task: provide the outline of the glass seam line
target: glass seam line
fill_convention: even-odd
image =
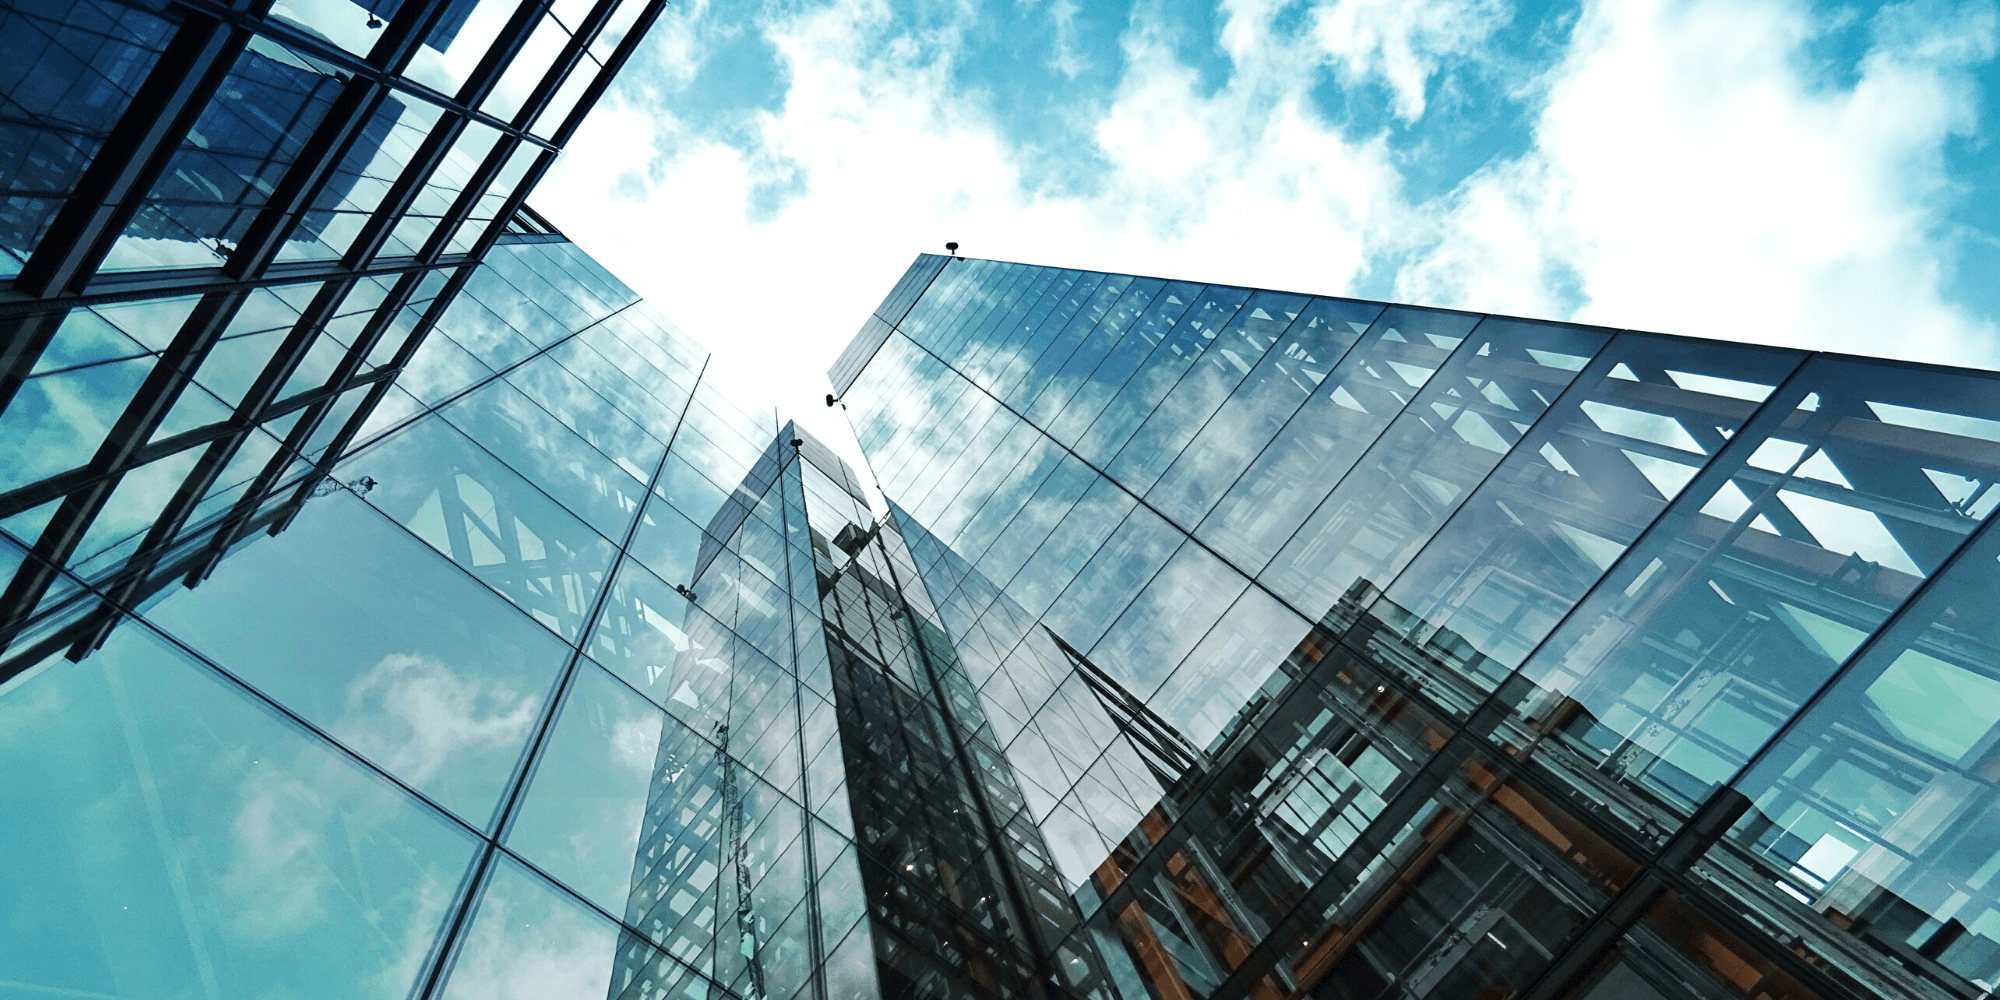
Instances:
[[[583,654],[581,647],[572,647],[535,730],[492,816],[490,837],[483,834],[477,873],[466,892],[457,900],[451,920],[438,940],[432,966],[423,975],[422,987],[412,994],[424,999],[434,997],[446,982],[447,969],[455,964],[456,952],[486,882],[494,853],[503,850],[499,845],[506,835],[562,708]],[[636,535],[652,491],[662,473],[673,442],[693,403],[692,390],[674,430],[633,515],[624,539],[588,612],[585,629],[592,628],[609,600],[619,570],[629,556],[627,550]],[[696,378],[697,388],[712,356],[708,356]],[[621,919],[613,918],[615,926],[629,931]]]

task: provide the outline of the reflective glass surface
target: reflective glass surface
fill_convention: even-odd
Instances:
[[[1991,652],[1969,595],[1992,590],[1999,412],[1990,375],[1470,314],[985,262],[922,258],[875,314],[833,373],[909,560],[890,559],[921,639],[912,647],[847,611],[838,578],[828,627],[870,635],[834,661],[836,692],[912,690],[943,708],[930,727],[978,762],[974,795],[990,813],[1026,817],[1007,868],[1048,893],[1024,919],[1077,995],[1140,997],[1975,996],[1998,976],[1984,765],[1998,722],[1983,707]],[[888,828],[940,837],[950,824],[873,788],[855,790]],[[849,787],[872,767],[873,747],[849,753]],[[848,560],[815,540],[822,580]],[[884,952],[883,969],[921,963]]]

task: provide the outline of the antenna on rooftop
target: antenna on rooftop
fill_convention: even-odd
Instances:
[[[957,256],[957,252],[959,247],[959,243],[955,242],[947,242],[945,245],[946,248],[953,256]]]

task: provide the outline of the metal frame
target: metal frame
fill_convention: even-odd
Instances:
[[[63,505],[33,544],[33,557],[0,591],[0,650],[19,636],[126,472],[197,446],[207,448],[131,557],[97,583],[104,595],[98,608],[67,629],[75,659],[100,645],[132,602],[172,577],[194,584],[209,574],[236,541],[259,529],[283,530],[320,477],[336,463],[473,271],[503,234],[564,143],[666,6],[665,0],[623,0],[645,8],[550,139],[525,130],[572,73],[593,65],[584,55],[617,8],[617,0],[598,0],[510,122],[477,110],[551,6],[551,0],[523,0],[458,93],[444,96],[399,75],[449,6],[447,0],[409,0],[364,60],[266,14],[269,0],[178,0],[180,26],[15,281],[0,286],[0,413],[11,403],[71,311],[92,305],[198,293],[203,297],[89,463],[0,494],[0,519],[63,498]],[[96,274],[111,246],[140,212],[163,172],[253,36],[267,37],[339,67],[349,79],[221,266]],[[444,112],[340,260],[280,263],[275,259],[392,90],[437,105]],[[157,441],[151,439],[206,355],[254,289],[321,282],[321,286],[229,419]],[[379,259],[380,248],[467,125],[475,121],[502,134],[416,257]],[[323,386],[282,400],[273,398],[319,341],[325,322],[359,279],[400,275]],[[181,534],[193,509],[257,427],[305,411],[244,496],[210,527],[208,542],[189,554]],[[466,254],[442,253],[523,142],[543,149]],[[286,503],[273,509],[270,494],[342,397],[356,390],[367,394]],[[363,375],[361,367],[427,275],[450,276],[388,364]],[[562,239],[544,219],[527,212],[543,241]]]

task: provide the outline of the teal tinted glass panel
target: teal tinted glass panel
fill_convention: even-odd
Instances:
[[[1373,615],[1408,638],[1419,628],[1452,633],[1470,660],[1447,655],[1436,661],[1472,685],[1461,710],[1517,666],[1742,426],[1801,360],[1796,353],[1719,344],[1695,352],[1682,342],[1640,334],[1616,338],[1579,376],[1573,386],[1442,528],[1374,606]],[[1480,386],[1481,398],[1521,405],[1519,387],[1497,377]],[[1343,601],[1343,622],[1361,608]]]
[[[480,896],[478,907],[451,961],[450,979],[443,984],[442,996],[454,1000],[471,1000],[518,995],[557,997],[623,997],[635,982],[641,985],[631,996],[693,1000],[702,994],[683,992],[701,978],[686,967],[622,929],[608,917],[573,898],[511,858],[496,857],[492,872]]]
[[[1138,413],[1138,425],[1125,429],[1125,438],[1107,434],[1104,448],[1116,451],[1106,471],[1138,492],[1147,491],[1239,383],[1247,376],[1299,315],[1309,300],[1303,296],[1272,292],[1256,292],[1220,331],[1204,327],[1200,337],[1187,340],[1185,374],[1164,388],[1150,371],[1143,372],[1144,383],[1136,381],[1134,390],[1144,399],[1158,404],[1148,413]]]
[[[591,603],[603,584],[614,554],[612,544],[574,515],[444,421],[433,418],[421,419],[337,467],[336,477],[351,483],[367,477],[377,484],[366,495],[367,501],[558,634],[573,641],[580,638]]]
[[[1359,361],[1329,383],[1334,370],[1382,311],[1378,306],[1317,298],[1286,329],[1281,342],[1271,345],[1244,379],[1145,492],[1147,500],[1179,524],[1196,525],[1284,428],[1287,436],[1264,464],[1274,471],[1250,477],[1253,484],[1268,479],[1286,479],[1284,461],[1303,447],[1319,453],[1322,459],[1351,458],[1376,432],[1348,415],[1352,407],[1326,405],[1338,389],[1359,402],[1371,393],[1345,386],[1347,380],[1366,387],[1376,381],[1357,372]],[[1290,521],[1290,510],[1311,501],[1303,482],[1278,491],[1275,497]],[[1398,311],[1372,336],[1378,341],[1400,325],[1407,326],[1420,317]],[[1434,366],[1444,357],[1437,345],[1425,340],[1411,351],[1425,353],[1423,361]],[[1379,396],[1362,405],[1387,412],[1393,397]],[[1371,343],[1363,352],[1368,356],[1394,352]],[[1308,407],[1296,429],[1287,424],[1302,407]],[[1454,331],[1469,327],[1469,321],[1452,321]],[[1374,423],[1386,424],[1387,417],[1377,414]]]
[[[665,713],[594,664],[584,662],[578,669],[548,742],[534,768],[527,794],[506,835],[507,847],[607,911],[623,914],[630,891],[650,791],[655,780]]]
[[[321,729],[478,827],[488,826],[568,652],[561,641],[346,491],[309,501],[288,530],[234,552],[199,588],[170,590],[147,616]]]
[[[1526,682],[1505,697],[1523,728],[1498,734],[1513,746],[1547,733],[1551,761],[1589,782],[1613,781],[1640,789],[1643,808],[1671,816],[1688,812],[1735,773],[1982,521],[1973,512],[1951,506],[1948,475],[1972,472],[2000,437],[1991,376],[1928,371],[1820,356],[1809,361],[1767,401],[1517,673]]]
[[[522,393],[503,381],[494,381],[440,411],[445,418],[607,537],[622,538],[644,489],[644,483],[583,440]]]
[[[401,996],[411,991],[454,906],[476,843],[468,832],[138,625],[129,623],[83,663],[54,659],[0,690],[0,767],[7,776],[0,841],[12,860],[0,878],[0,961],[10,993],[32,996],[258,996],[291,995]]]
[[[1944,989],[1965,990],[2000,976],[2000,824],[1993,790],[2000,777],[2000,621],[1990,612],[1990,597],[2000,589],[2000,536],[1987,529],[1852,665],[1736,785],[1750,806],[1711,860],[1748,876],[1730,883],[1756,908],[1774,908],[1842,928],[1863,947],[1895,957],[1911,951],[1932,959],[1911,969]]]
[[[1482,322],[1350,470],[1259,576],[1277,593],[1307,614],[1324,614],[1349,588],[1363,582],[1384,588],[1515,445],[1609,339],[1603,332],[1581,328],[1491,319]],[[1242,523],[1242,510],[1226,504],[1220,511],[1224,525]],[[1255,563],[1255,547],[1234,549]],[[1241,537],[1223,529],[1223,537]]]

